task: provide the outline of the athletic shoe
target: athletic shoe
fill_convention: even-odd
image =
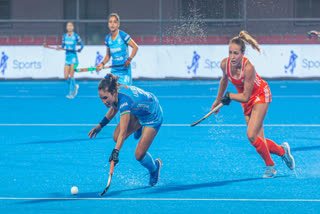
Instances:
[[[291,169],[291,170],[295,169],[295,162],[293,157],[290,152],[290,147],[288,143],[286,142],[282,144],[281,147],[285,150],[285,154],[282,156],[281,156],[284,162],[286,163],[287,167]]]
[[[134,132],[134,139],[138,140],[141,136],[142,135],[142,131],[143,127],[141,126],[138,130]]]
[[[154,172],[150,173],[150,178],[149,182],[150,186],[152,186],[156,185],[158,181],[160,176],[160,172],[162,164],[162,162],[159,158],[155,160],[155,163],[157,168]]]
[[[66,96],[66,98],[71,99],[75,98],[74,97],[73,95],[69,94]]]
[[[73,98],[77,95],[79,87],[78,83],[77,85],[76,83],[73,95]]]
[[[266,169],[264,173],[263,178],[273,178],[276,174],[277,173],[275,165],[271,166],[266,166]]]

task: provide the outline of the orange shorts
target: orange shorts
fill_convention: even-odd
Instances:
[[[243,107],[244,115],[250,115],[253,107],[255,104],[264,103],[270,103],[271,101],[271,92],[269,87],[268,84],[265,84],[264,86],[260,88],[257,92],[252,95],[251,95],[250,99],[248,103],[241,103],[242,107]]]

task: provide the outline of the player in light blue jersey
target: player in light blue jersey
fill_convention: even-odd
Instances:
[[[138,50],[138,46],[135,42],[130,36],[130,35],[120,30],[119,31],[120,23],[120,19],[119,15],[115,13],[110,13],[108,20],[108,25],[110,32],[105,39],[105,43],[107,47],[106,55],[101,63],[97,67],[97,71],[101,70],[106,63],[112,58],[112,65],[120,65],[125,64],[121,67],[112,68],[111,73],[115,75],[115,76],[119,76],[119,83],[129,85],[133,84],[132,83],[131,68],[130,64],[133,58],[136,54]],[[128,46],[132,47],[132,51],[130,57],[129,54]]]
[[[116,143],[116,145],[111,154],[109,161],[113,161],[116,165],[119,161],[119,152],[125,140],[133,133],[143,126],[142,135],[135,151],[135,157],[141,164],[143,166],[149,170],[150,174],[149,184],[153,186],[158,183],[162,163],[160,159],[153,160],[152,156],[147,152],[158,132],[162,124],[163,118],[163,114],[162,109],[156,97],[152,94],[134,86],[123,85],[118,83],[118,78],[111,74],[107,74],[105,78],[99,84],[98,89],[100,98],[105,105],[110,109],[100,123],[89,132],[88,136],[91,138],[96,136],[104,126],[108,124],[118,111],[120,111],[121,117],[120,122],[114,131],[113,138]]]
[[[97,71],[101,70],[104,65],[112,58],[112,65],[120,65],[124,64],[124,66],[112,68],[111,73],[115,75],[115,76],[119,76],[119,84],[132,85],[131,65],[130,64],[133,58],[137,54],[138,46],[130,36],[130,35],[120,30],[119,31],[120,23],[120,19],[119,15],[115,13],[110,13],[108,20],[108,25],[110,32],[106,37],[105,42],[107,49],[106,55],[101,63],[97,67]],[[134,134],[135,139],[137,139],[141,136],[142,128]],[[120,120],[120,116],[118,113],[115,118],[117,124]],[[129,56],[128,46],[132,47],[132,51],[130,57]]]
[[[78,65],[78,59],[76,51],[77,52],[81,52],[84,46],[79,35],[74,32],[74,26],[72,22],[68,22],[66,27],[67,31],[67,33],[63,36],[62,41],[62,46],[57,48],[58,50],[65,49],[66,49],[66,57],[64,71],[64,76],[67,81],[69,92],[69,93],[66,97],[70,99],[72,99],[76,96],[78,91],[79,85],[75,83],[74,72],[74,71]],[[77,51],[76,47],[78,43],[81,47]]]

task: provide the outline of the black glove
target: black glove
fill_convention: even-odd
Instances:
[[[80,53],[82,50],[81,48],[75,51],[78,52]]]
[[[119,161],[119,156],[118,158],[119,154],[119,150],[115,149],[114,148],[109,159],[109,162],[114,161],[114,165],[116,165]]]
[[[229,94],[229,92],[225,92],[227,93],[224,95],[225,96],[221,98],[221,103],[224,105],[229,105],[231,101]]]

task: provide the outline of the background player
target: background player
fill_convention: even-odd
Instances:
[[[111,13],[108,18],[108,25],[110,32],[105,39],[105,43],[107,47],[106,55],[101,63],[97,67],[97,71],[101,70],[106,63],[110,60],[110,57],[112,57],[112,65],[118,65],[125,64],[121,67],[112,68],[110,72],[116,76],[120,76],[118,82],[122,84],[131,85],[132,83],[131,66],[130,64],[133,58],[136,54],[138,50],[138,46],[135,42],[130,36],[130,35],[120,30],[119,31],[120,23],[120,16],[116,13]],[[134,135],[135,139],[137,139],[141,136],[142,130],[142,126]],[[121,116],[118,114],[115,119],[118,124]],[[128,46],[132,47],[132,52],[129,58],[129,53]]]
[[[79,35],[74,32],[74,26],[72,22],[68,22],[66,26],[67,32],[63,37],[62,40],[62,46],[57,47],[58,50],[65,49],[66,49],[66,55],[64,71],[64,76],[67,81],[69,92],[69,93],[66,97],[70,99],[72,99],[76,96],[78,91],[79,85],[75,83],[74,72],[74,68],[75,70],[78,65],[78,59],[76,51],[77,52],[81,52],[84,46]],[[76,45],[78,44],[81,46],[80,49],[76,50]]]

